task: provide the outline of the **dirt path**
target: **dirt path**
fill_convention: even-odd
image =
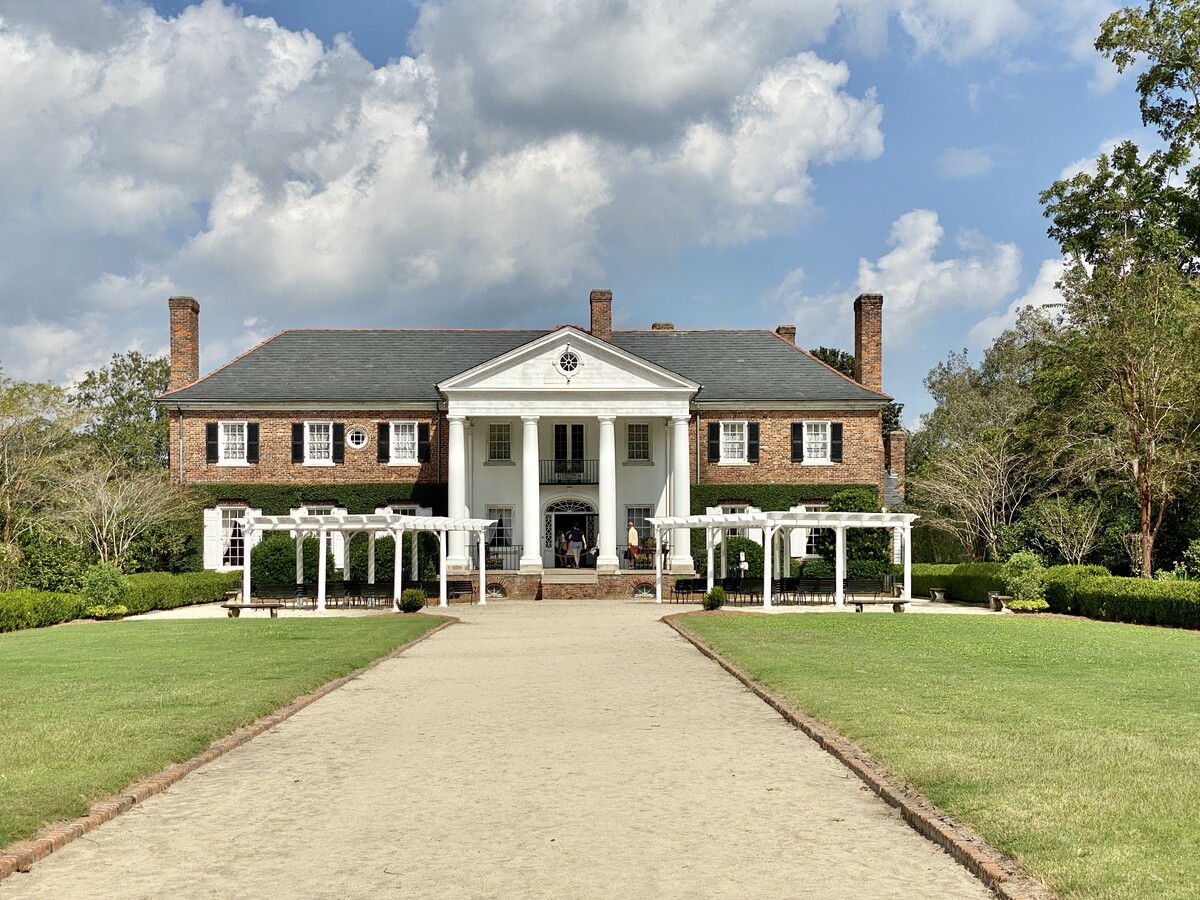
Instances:
[[[854,777],[658,620],[665,610],[650,603],[593,602],[503,602],[452,609],[464,622],[388,661],[284,723],[0,886],[3,897],[516,897],[895,897],[984,898],[992,896],[944,853],[914,833]]]

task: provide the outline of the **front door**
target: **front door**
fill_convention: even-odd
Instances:
[[[555,568],[563,568],[574,567],[574,558],[570,553],[569,542],[564,546],[563,536],[568,537],[573,529],[578,527],[584,536],[584,552],[596,546],[596,535],[597,513],[577,510],[563,511],[549,510],[547,516],[551,524],[552,544],[545,565]],[[585,552],[581,557],[581,565],[586,567],[590,563],[594,567],[594,558],[588,557]]]

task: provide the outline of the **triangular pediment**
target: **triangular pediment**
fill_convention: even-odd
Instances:
[[[541,392],[561,390],[576,392],[660,392],[692,394],[701,388],[699,384],[573,327],[565,326],[443,381],[437,387],[444,392]]]

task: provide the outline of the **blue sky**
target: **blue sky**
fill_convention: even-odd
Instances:
[[[885,388],[905,404],[908,424],[931,405],[921,380],[952,349],[982,350],[1023,304],[1053,302],[1059,256],[1046,234],[1037,194],[1070,167],[1084,165],[1115,138],[1143,136],[1133,88],[1090,48],[1100,22],[1115,6],[1100,0],[826,0],[556,3],[549,0],[452,0],[423,4],[363,0],[221,3],[0,0],[0,113],[11,123],[0,156],[0,362],[8,376],[68,380],[125,349],[165,350],[167,295],[189,293],[202,302],[202,368],[205,372],[280,329],[290,327],[527,326],[586,321],[589,288],[612,288],[617,328],[670,320],[678,327],[767,327],[794,322],[801,345],[852,348],[851,302],[862,289],[885,294]]]

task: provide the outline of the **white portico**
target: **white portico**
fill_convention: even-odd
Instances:
[[[519,568],[522,573],[539,573],[559,561],[558,532],[565,523],[583,524],[589,546],[597,547],[597,574],[617,573],[629,516],[686,515],[690,512],[689,402],[701,386],[571,326],[565,326],[437,385],[448,406],[448,514],[454,518],[485,514],[499,523],[490,539],[489,553],[520,546]],[[688,538],[686,532],[671,542],[668,566],[679,573],[693,570]],[[447,564],[452,571],[470,567],[466,538],[451,532]]]

